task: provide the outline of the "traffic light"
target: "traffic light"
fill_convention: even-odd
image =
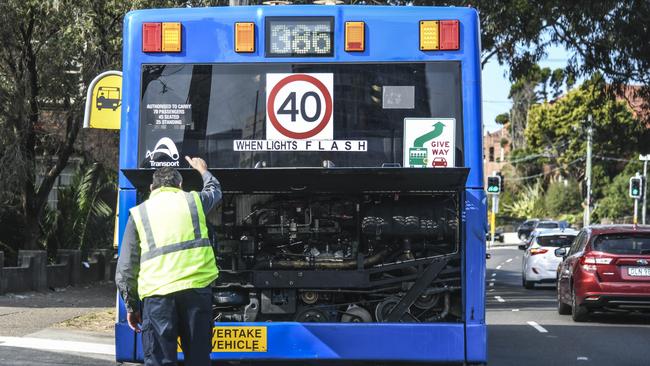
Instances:
[[[640,199],[642,196],[642,177],[638,176],[635,176],[630,178],[630,182],[629,193],[630,197],[636,199]]]
[[[501,191],[501,177],[497,176],[489,176],[487,180],[487,193],[492,194],[499,194]]]

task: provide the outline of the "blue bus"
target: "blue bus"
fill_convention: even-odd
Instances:
[[[218,208],[207,216],[220,275],[213,285],[213,361],[385,362],[482,364],[486,362],[485,271],[486,199],[483,188],[479,22],[477,12],[472,8],[295,5],[145,10],[128,13],[124,20],[122,120],[120,142],[119,209],[123,213],[146,198],[153,170],[163,166],[177,167],[184,177],[185,189],[201,189],[200,177],[188,168],[182,156],[201,156],[222,185],[224,196]],[[128,329],[124,304],[119,300],[115,332],[117,361],[139,362],[143,359],[140,336]],[[128,217],[119,216],[120,241]]]

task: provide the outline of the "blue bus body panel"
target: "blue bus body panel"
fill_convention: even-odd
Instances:
[[[273,62],[344,63],[446,61],[459,61],[461,70],[464,158],[463,165],[470,168],[462,210],[463,270],[463,297],[464,323],[384,324],[241,323],[236,325],[263,325],[268,327],[269,351],[265,353],[212,353],[213,359],[354,359],[430,361],[486,362],[485,293],[485,261],[486,199],[483,190],[483,167],[480,80],[480,43],[477,12],[469,8],[355,6],[248,6],[238,7],[166,9],[133,11],[124,18],[123,83],[123,101],[120,146],[120,169],[137,169],[138,157],[141,64],[188,63],[269,63]],[[264,54],[264,19],[268,16],[334,16],[334,57],[266,58]],[[419,20],[448,20],[460,21],[460,49],[456,51],[439,51],[423,52],[419,50]],[[142,22],[182,22],[182,53],[142,53]],[[142,360],[141,341],[126,325],[123,305],[120,299],[116,339],[118,360]],[[344,52],[344,21],[364,21],[366,25],[366,51],[358,53]],[[256,51],[247,55],[234,52],[234,22],[255,22]],[[126,222],[128,209],[136,204],[136,194],[129,180],[120,171],[120,243]]]

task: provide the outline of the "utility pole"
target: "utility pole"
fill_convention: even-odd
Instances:
[[[640,160],[644,161],[643,176],[643,182],[642,215],[642,224],[645,225],[646,223],[647,195],[647,190],[648,186],[647,181],[648,180],[647,171],[648,162],[650,159],[650,154],[640,155],[639,158]]]
[[[592,137],[593,133],[592,124],[592,114],[588,115],[587,140],[587,145],[586,168],[586,202],[584,218],[583,222],[584,226],[590,226],[591,201],[591,188],[592,154]]]

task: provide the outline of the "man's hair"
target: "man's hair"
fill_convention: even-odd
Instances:
[[[182,181],[182,177],[180,173],[175,169],[171,167],[163,167],[158,169],[154,172],[152,181],[152,185],[151,189],[154,190],[163,187],[169,187],[180,188]]]

